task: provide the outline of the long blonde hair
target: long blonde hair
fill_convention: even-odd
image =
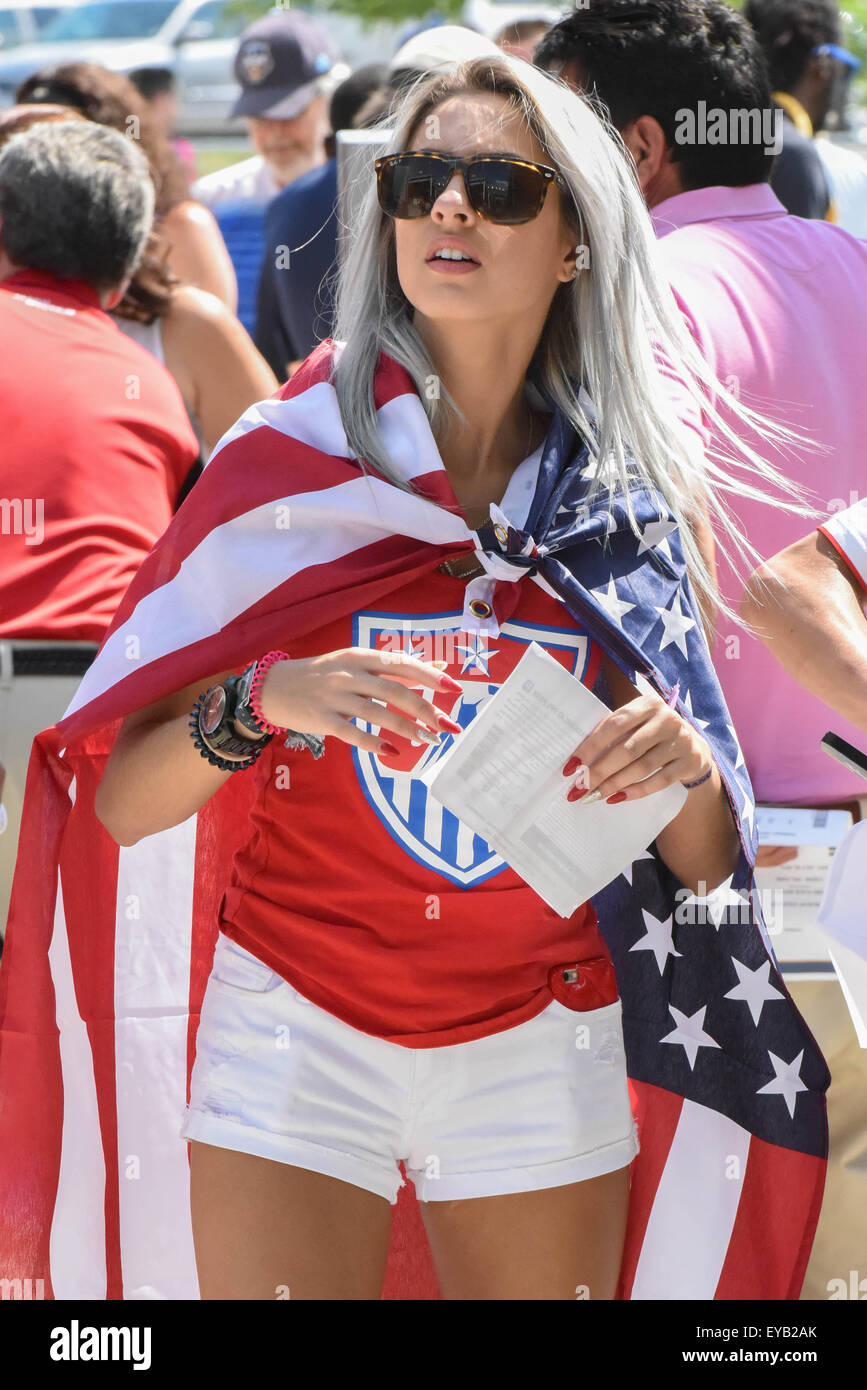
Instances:
[[[761,444],[789,452],[793,443],[812,448],[811,442],[748,408],[713,375],[686,329],[670,289],[657,268],[655,235],[627,150],[602,113],[560,80],[515,57],[473,59],[450,73],[417,78],[384,122],[392,129],[388,153],[404,151],[417,125],[447,97],[477,93],[502,95],[521,116],[567,184],[575,207],[564,209],[588,249],[589,268],[558,287],[526,376],[587,440],[598,464],[587,503],[604,487],[625,493],[635,531],[629,491],[640,483],[659,489],[678,523],[688,569],[702,609],[717,607],[736,622],[742,621],[721,598],[698,543],[694,524],[704,513],[716,531],[722,529],[751,569],[761,559],[723,500],[724,492],[766,501],[769,487],[775,490],[774,504],[811,518],[818,513],[805,503],[805,491],[749,446],[731,424],[756,433]],[[444,425],[444,411],[462,414],[444,386],[433,400],[423,387],[437,369],[412,322],[413,310],[398,281],[393,221],[379,207],[372,168],[369,190],[339,273],[334,338],[343,344],[333,380],[343,424],[354,454],[406,489],[390,462],[379,432],[372,380],[381,350],[405,368],[415,383],[435,437]],[[686,397],[705,418],[718,444],[704,451],[692,447],[662,376],[663,366],[682,380]],[[596,411],[595,423],[590,420],[579,395],[583,386]]]

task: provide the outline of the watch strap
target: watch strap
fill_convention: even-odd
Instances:
[[[254,734],[273,733],[267,722],[261,719],[251,697],[253,681],[257,672],[258,662],[254,661],[248,665],[240,676],[232,677],[231,682],[235,697],[233,717],[235,721]],[[227,686],[231,683],[227,681]]]
[[[197,749],[208,761],[224,770],[234,771],[250,766],[257,761],[266,745],[271,742],[271,734],[256,740],[243,738],[234,728],[237,678],[230,678],[221,684],[226,694],[226,703],[220,723],[215,730],[205,735],[201,725],[201,716],[214,687],[200,694],[193,707],[189,721],[191,736]]]

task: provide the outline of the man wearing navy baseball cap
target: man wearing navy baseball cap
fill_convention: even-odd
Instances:
[[[275,9],[253,24],[242,34],[233,70],[242,90],[229,115],[245,117],[256,155],[206,176],[193,184],[192,195],[210,207],[217,218],[236,271],[239,295],[238,317],[252,335],[256,311],[256,292],[264,247],[264,217],[267,204],[282,188],[325,162],[325,140],[329,130],[328,105],[331,90],[349,71],[325,28],[306,12]]]

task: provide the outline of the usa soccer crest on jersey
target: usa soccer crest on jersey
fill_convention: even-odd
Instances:
[[[448,717],[465,729],[508,677],[531,642],[536,641],[578,679],[588,678],[589,638],[574,627],[554,627],[531,622],[506,620],[496,633],[465,629],[461,611],[431,615],[360,613],[354,619],[353,645],[412,655],[423,661],[448,661],[447,673],[462,686],[460,695],[416,687]],[[432,797],[420,777],[451,748],[454,736],[446,732],[438,745],[402,740],[399,756],[379,755],[353,747],[351,752],[366,799],[388,831],[407,853],[458,885],[469,887],[503,870],[507,865],[488,843]],[[378,735],[381,726],[358,722],[361,729]]]

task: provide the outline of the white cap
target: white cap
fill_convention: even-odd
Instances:
[[[444,25],[432,28],[415,35],[404,44],[391,59],[388,66],[389,76],[404,70],[411,70],[429,72],[446,71],[472,59],[491,56],[502,57],[502,51],[488,38],[474,31],[459,25]]]

